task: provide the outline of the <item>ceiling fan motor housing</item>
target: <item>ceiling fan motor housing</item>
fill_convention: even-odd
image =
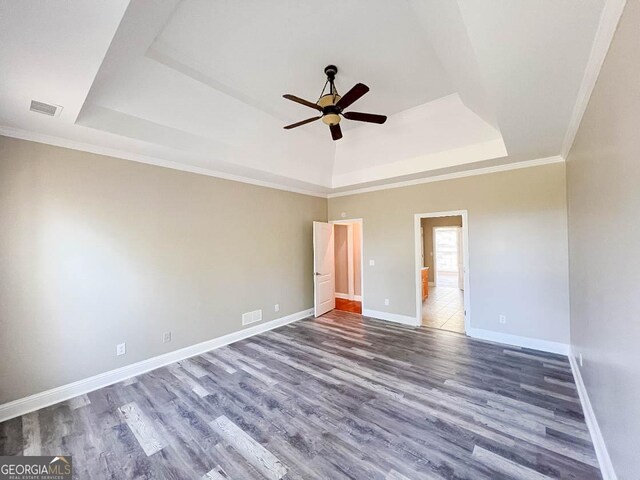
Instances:
[[[329,126],[334,125],[340,123],[341,118],[339,114],[339,109],[334,105],[341,99],[340,95],[335,94],[326,94],[321,97],[317,103],[323,110],[322,121]]]

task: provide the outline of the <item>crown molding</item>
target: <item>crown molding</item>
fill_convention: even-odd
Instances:
[[[604,5],[590,54],[567,131],[563,143],[561,155],[566,159],[573,144],[584,114],[586,110],[592,93],[595,86],[624,8],[627,0],[607,0]]]
[[[227,173],[205,168],[187,165],[154,157],[128,152],[122,150],[80,142],[60,137],[0,125],[0,135],[25,140],[81,151],[133,161],[186,172],[209,176],[227,180],[311,196],[326,198],[326,193],[292,187],[286,185],[254,179],[247,177]]]
[[[467,177],[495,173],[558,163],[563,163],[565,160],[561,155],[538,159],[511,163],[497,166],[487,167],[422,178],[399,182],[332,193],[327,194],[327,198],[333,198],[395,188],[399,188],[423,184]]]
[[[385,184],[370,187],[360,188],[331,193],[325,193],[291,187],[280,184],[258,180],[199,167],[186,165],[176,162],[164,160],[153,157],[127,152],[121,150],[79,142],[60,137],[37,133],[0,125],[0,135],[30,141],[102,155],[198,174],[268,188],[322,198],[332,198],[389,189],[467,177],[564,162],[564,158],[560,155],[545,158],[511,163],[490,167],[486,167],[447,174],[420,178],[412,180]]]

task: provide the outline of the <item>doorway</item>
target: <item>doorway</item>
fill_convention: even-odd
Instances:
[[[462,255],[460,251],[461,243],[461,227],[455,226],[447,226],[443,227],[433,227],[433,252],[429,252],[433,254],[434,283],[436,287],[457,287],[463,291],[461,271],[461,263]],[[457,216],[451,217],[440,217],[440,220],[452,221],[450,223],[461,223],[461,217]]]
[[[362,219],[351,219],[328,222],[313,222],[314,272],[314,315],[318,317],[334,309],[360,314],[362,313],[363,285],[363,265],[362,261],[363,243],[363,236]]]
[[[415,215],[416,271],[416,294],[417,322],[421,325],[465,334],[470,323],[470,310],[468,280],[469,273],[468,262],[468,246],[467,211],[450,211]]]
[[[335,273],[335,309],[343,311],[361,314],[362,310],[362,219],[333,221],[334,229],[334,251]]]

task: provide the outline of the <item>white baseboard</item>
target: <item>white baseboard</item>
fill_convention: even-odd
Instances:
[[[341,293],[337,292],[336,291],[334,295],[336,299],[337,298],[348,300],[362,301],[362,297],[359,295],[355,295],[351,296],[348,294]]]
[[[617,476],[614,469],[600,429],[584,383],[582,378],[581,373],[573,352],[570,352],[569,359],[576,386],[585,416],[585,420],[589,430],[600,467],[603,480],[617,480]]]
[[[19,416],[113,384],[161,367],[241,340],[305,318],[313,314],[313,309],[307,309],[293,314],[250,327],[216,338],[148,359],[94,376],[19,399],[0,405],[0,422]]]
[[[406,325],[413,326],[419,326],[415,317],[386,312],[377,311],[363,308],[362,315],[365,316],[377,319],[389,321]]]
[[[501,343],[553,353],[564,355],[569,355],[569,345],[562,343],[543,340],[527,337],[525,337],[472,327],[467,329],[466,334],[473,338]]]

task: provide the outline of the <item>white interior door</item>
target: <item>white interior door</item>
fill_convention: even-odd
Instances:
[[[334,251],[334,237],[333,224],[321,222],[313,222],[314,271],[314,315],[317,317],[335,308],[335,274]]]
[[[463,235],[462,228],[458,226],[457,231],[457,237],[458,259],[458,286],[460,290],[464,290],[464,264],[463,251],[464,253],[463,244]]]

